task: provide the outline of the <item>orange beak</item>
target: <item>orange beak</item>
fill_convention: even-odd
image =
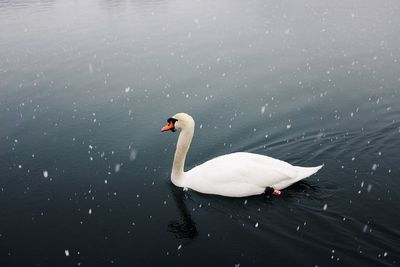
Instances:
[[[161,130],[162,132],[169,131],[174,129],[174,124],[172,122],[168,122],[165,126],[161,128]]]

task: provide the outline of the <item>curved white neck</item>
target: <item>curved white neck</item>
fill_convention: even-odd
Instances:
[[[184,167],[186,156],[190,146],[194,132],[194,125],[190,125],[190,126],[183,128],[180,133],[178,140],[174,158],[171,175],[171,179],[172,181],[175,185],[183,187],[184,185],[183,183]]]

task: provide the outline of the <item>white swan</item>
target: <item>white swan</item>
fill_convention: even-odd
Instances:
[[[202,193],[219,195],[231,197],[240,197],[263,194],[266,190],[271,190],[276,195],[280,195],[280,190],[285,188],[317,172],[323,165],[316,167],[304,167],[294,166],[283,161],[266,156],[252,153],[240,152],[219,156],[191,169],[184,173],[184,165],[186,156],[194,133],[195,123],[193,119],[190,115],[183,113],[178,113],[167,120],[167,124],[160,131],[175,131],[177,128],[181,130],[178,140],[172,168],[171,179],[172,183],[177,186],[191,189]]]

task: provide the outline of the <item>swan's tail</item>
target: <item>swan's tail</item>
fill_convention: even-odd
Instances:
[[[319,165],[321,166],[313,167],[305,167],[295,166],[297,170],[298,173],[296,179],[298,181],[308,177],[314,174],[324,166],[325,165]]]

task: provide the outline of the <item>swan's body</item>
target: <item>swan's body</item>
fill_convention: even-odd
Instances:
[[[283,161],[266,156],[252,153],[240,152],[224,155],[210,160],[184,173],[184,163],[194,132],[195,123],[192,117],[184,113],[179,113],[168,120],[168,124],[161,131],[181,129],[181,132],[179,136],[172,169],[171,178],[172,183],[177,186],[189,188],[202,193],[219,195],[233,197],[240,197],[263,194],[267,188],[272,188],[275,190],[281,190],[317,172],[323,166],[313,167],[304,167],[294,166]]]

